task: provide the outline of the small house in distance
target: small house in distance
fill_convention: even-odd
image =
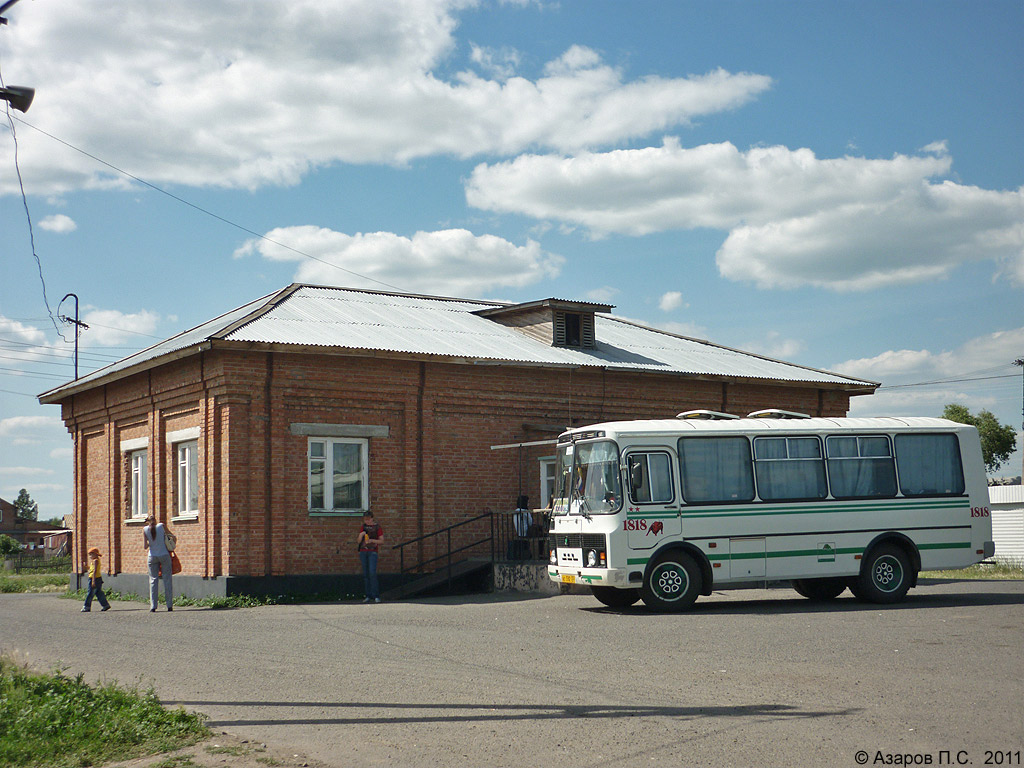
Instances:
[[[150,512],[176,529],[183,572],[176,579],[176,592],[193,595],[324,591],[359,573],[355,539],[363,509],[373,509],[390,544],[407,541],[488,511],[510,510],[523,493],[534,508],[546,505],[554,480],[554,438],[568,426],[608,420],[664,417],[695,408],[744,414],[760,408],[781,408],[821,416],[845,416],[851,396],[872,393],[878,384],[783,362],[654,329],[612,316],[610,305],[555,299],[514,304],[294,284],[40,396],[41,403],[58,404],[74,443],[74,562],[83,568],[88,547],[100,547],[113,589],[146,592],[142,525]],[[385,548],[380,565],[382,575],[398,570],[397,558]]]

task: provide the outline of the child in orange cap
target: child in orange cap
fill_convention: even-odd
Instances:
[[[101,557],[99,548],[93,547],[88,550],[90,561],[88,569],[89,585],[87,594],[84,605],[81,612],[89,612],[91,609],[91,603],[94,596],[97,598],[102,607],[101,612],[109,610],[110,606],[108,601],[102,589],[103,582],[101,572]]]

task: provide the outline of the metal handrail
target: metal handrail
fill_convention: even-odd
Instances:
[[[494,519],[492,511],[487,511],[472,518],[467,519],[438,530],[394,545],[391,550],[398,549],[400,554],[400,576],[441,560],[447,560],[448,577],[449,589],[451,584],[452,555],[477,547],[490,541],[491,549],[491,562],[495,562],[495,548]],[[447,544],[445,553],[431,558],[422,560],[406,568],[404,561],[405,546],[420,543],[441,535],[445,535]],[[471,543],[452,549],[451,531],[479,521],[485,518],[489,518],[489,535]]]

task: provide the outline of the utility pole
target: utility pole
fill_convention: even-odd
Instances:
[[[1018,358],[1012,363],[1022,368],[1022,435],[1024,435],[1024,358]],[[1022,459],[1022,482],[1024,482],[1024,459]]]
[[[69,293],[61,300],[60,304],[72,296],[75,301],[75,315],[73,319],[62,315],[58,315],[61,321],[75,326],[74,355],[74,362],[75,380],[79,379],[79,339],[80,331],[88,329],[89,325],[79,320],[79,300],[77,295],[73,293]],[[58,305],[58,314],[59,310],[60,305]]]

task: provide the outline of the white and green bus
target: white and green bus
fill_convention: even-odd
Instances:
[[[812,599],[831,600],[848,588],[860,599],[883,604],[902,600],[922,570],[963,568],[994,555],[987,482],[976,428],[937,418],[811,418],[773,409],[743,418],[705,411],[689,411],[674,419],[612,422],[571,429],[558,438],[556,484],[549,534],[549,578],[560,583],[588,585],[603,604],[624,608],[642,599],[652,610],[681,610],[716,589],[762,586],[769,581],[789,581],[799,594]]]

